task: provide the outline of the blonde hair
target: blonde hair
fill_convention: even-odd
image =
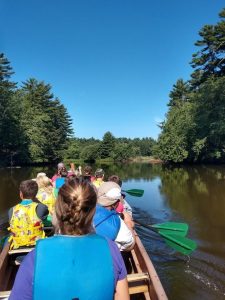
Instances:
[[[97,201],[97,196],[95,191],[93,187],[86,180],[76,178],[72,178],[65,184],[60,188],[57,201],[56,202],[55,210],[57,222],[57,227],[61,234],[70,235],[84,235],[90,233],[94,231],[92,224],[94,214]]]
[[[45,175],[41,175],[41,176],[39,175],[36,180],[37,184],[38,184],[38,188],[44,190],[47,194],[51,194],[53,189],[52,183],[50,179]]]

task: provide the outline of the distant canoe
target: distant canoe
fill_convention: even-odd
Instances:
[[[166,300],[168,299],[159,278],[151,261],[138,235],[135,232],[136,236],[136,243],[134,249],[126,255],[126,262],[128,262],[130,266],[130,270],[127,279],[128,277],[129,292],[132,300]],[[9,297],[17,271],[19,267],[19,262],[16,261],[16,257],[32,250],[32,249],[27,248],[9,251],[9,243],[4,248],[0,255],[0,299],[6,299]]]

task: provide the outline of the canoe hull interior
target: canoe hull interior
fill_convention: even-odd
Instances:
[[[162,286],[158,276],[152,263],[140,239],[136,233],[136,244],[134,248],[131,252],[125,254],[124,258],[128,271],[128,279],[129,291],[131,300],[168,300],[168,299]],[[17,256],[22,255],[17,253],[9,255],[9,243],[4,248],[0,255],[0,299],[4,299],[12,288],[15,277],[18,270],[18,266],[14,263]]]

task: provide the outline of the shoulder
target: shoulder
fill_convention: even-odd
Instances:
[[[36,207],[36,211],[37,215],[40,219],[45,218],[48,214],[49,213],[48,208],[47,206],[41,203],[38,203]]]
[[[125,278],[126,278],[127,274],[126,268],[121,254],[115,242],[111,241],[112,240],[107,239],[110,250],[112,256],[114,271],[115,278],[115,282],[119,281],[117,280],[121,280]]]

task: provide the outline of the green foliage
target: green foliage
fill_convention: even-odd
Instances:
[[[224,55],[225,51],[225,8],[220,14],[221,21],[214,25],[207,25],[203,27],[199,33],[201,38],[195,44],[202,49],[193,55],[192,65],[195,69],[190,82],[186,83],[181,79],[178,80],[170,93],[169,108],[166,119],[161,126],[162,131],[159,137],[157,145],[153,147],[154,153],[163,160],[176,163],[188,161],[197,162],[212,162],[216,161],[225,162],[225,59]]]
[[[63,154],[64,159],[68,159],[72,158],[74,159],[78,159],[80,158],[81,150],[81,149],[76,139],[74,138],[72,138],[68,140],[67,144],[67,148],[64,152],[64,156]]]
[[[107,158],[111,156],[111,154],[114,150],[115,143],[115,139],[111,132],[106,132],[103,137],[103,139],[99,149],[100,158]]]
[[[33,78],[23,83],[21,91],[21,100],[22,104],[21,119],[21,125],[28,141],[29,149],[29,160],[32,162],[49,162],[57,160],[61,158],[61,152],[66,148],[68,135],[72,133],[71,126],[71,120],[65,108],[58,99],[54,99],[53,95],[51,92],[51,87],[49,84],[45,84],[43,81],[39,82]]]
[[[0,154],[1,164],[10,164],[51,162],[57,160],[62,157],[62,153],[67,146],[67,139],[72,133],[71,124],[71,120],[65,108],[58,99],[54,99],[50,85],[32,78],[23,83],[21,89],[16,89],[16,85],[9,80],[12,73],[12,69],[8,61],[3,54],[0,54],[0,144]]]
[[[183,79],[178,79],[175,85],[173,85],[173,90],[171,91],[169,95],[170,99],[168,106],[177,106],[182,105],[182,103],[189,100],[189,98],[188,94],[190,91],[189,85],[188,82],[184,82]]]
[[[168,162],[181,162],[187,159],[189,154],[190,148],[190,143],[194,134],[195,130],[195,125],[193,117],[193,106],[190,102],[186,102],[181,106],[173,106],[167,115],[167,119],[163,126],[163,130],[159,137],[157,145],[155,148],[155,154],[161,159]]]
[[[80,155],[81,158],[86,161],[94,161],[99,158],[99,145],[97,144],[92,144],[94,145],[89,145],[83,148]]]
[[[192,66],[195,70],[192,75],[192,83],[195,87],[199,85],[213,75],[213,76],[220,77],[225,75],[225,59],[224,55],[225,51],[225,8],[219,15],[222,20],[215,25],[206,25],[200,30],[199,34],[201,38],[194,44],[202,49],[197,52],[198,53],[193,54]]]
[[[112,153],[112,158],[116,161],[120,161],[122,162],[127,160],[131,157],[133,156],[132,149],[130,149],[129,145],[125,143],[120,143],[116,145]]]
[[[225,158],[225,116],[225,77],[217,78],[212,77],[208,79],[205,83],[201,85],[193,100],[196,102],[196,106],[195,119],[198,125],[196,135],[196,141],[203,141],[202,146],[203,146],[199,155],[202,160],[218,160],[216,159],[224,160]]]
[[[20,127],[19,120],[19,105],[20,105],[14,96],[14,92],[16,87],[15,83],[9,81],[10,77],[13,73],[9,62],[4,54],[0,54],[0,116],[0,156],[1,164],[9,164],[14,158],[14,156],[18,156],[21,150],[21,144],[23,140],[23,134]]]
[[[105,160],[109,161],[124,161],[128,160],[132,157],[140,156],[147,157],[152,156],[152,149],[157,142],[151,138],[143,138],[141,139],[137,138],[133,139],[123,138],[115,138],[111,133],[107,132],[104,137],[102,141],[92,138],[88,139],[70,138],[68,142],[68,149],[64,153],[63,157],[70,160],[75,159],[83,159],[92,161],[96,160],[101,159],[101,161]],[[104,153],[108,153],[106,157],[102,158],[102,152],[104,149]]]

